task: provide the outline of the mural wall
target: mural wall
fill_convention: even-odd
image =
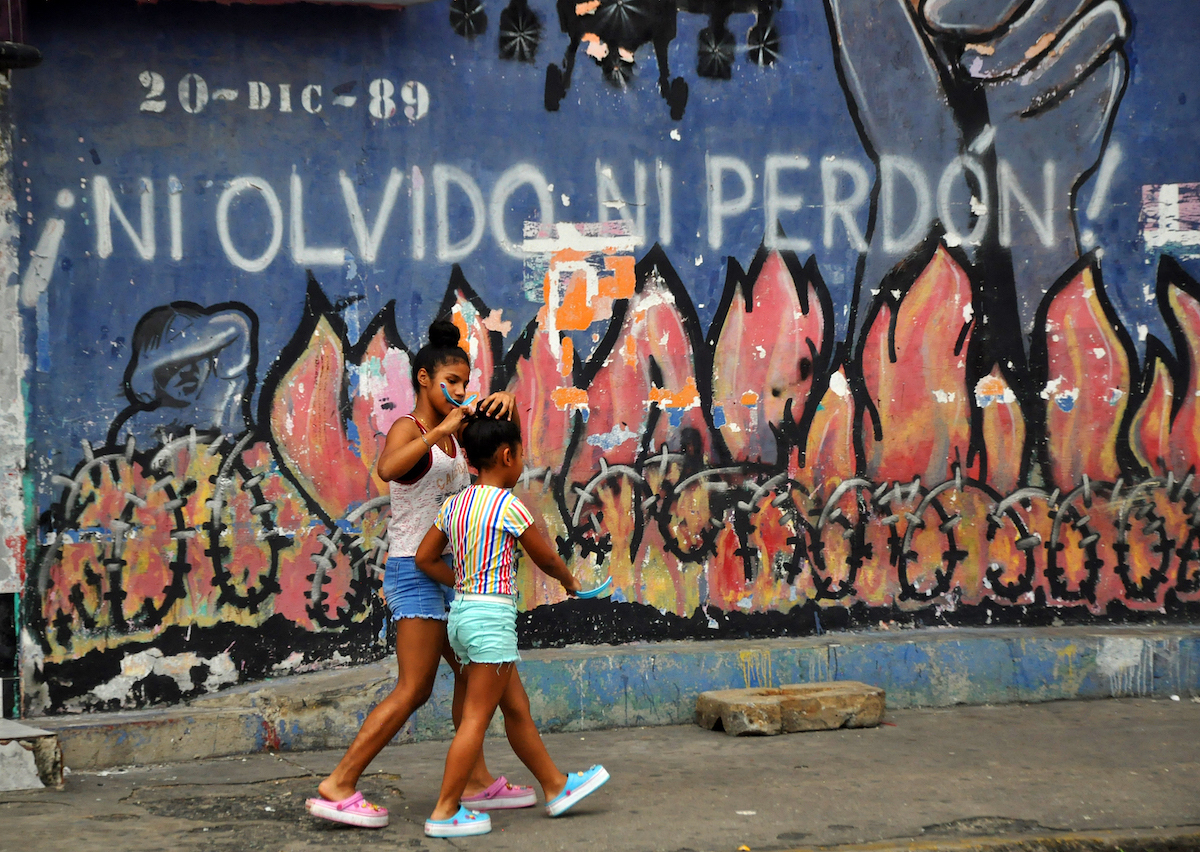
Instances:
[[[21,593],[24,711],[33,714],[133,707],[178,700],[246,680],[380,657],[390,651],[379,587],[388,500],[372,466],[389,426],[413,404],[408,361],[431,319],[448,315],[469,336],[474,391],[509,389],[517,398],[526,437],[526,474],[518,488],[586,583],[613,574],[612,600],[570,601],[528,569],[520,572],[524,645],[800,634],[869,626],[1194,620],[1200,611],[1200,196],[1198,20],[1188,2],[876,0],[592,0],[584,2],[441,0],[399,12],[346,7],[89,4],[60,0],[30,23],[47,60],[14,92],[22,306],[29,371],[29,486],[37,511]]]

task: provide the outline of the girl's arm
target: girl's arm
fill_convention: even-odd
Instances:
[[[454,572],[445,561],[442,556],[448,540],[444,532],[435,527],[431,527],[419,546],[415,555],[414,560],[418,568],[432,579],[445,586],[454,587],[456,580]]]
[[[400,479],[411,471],[436,442],[457,431],[465,414],[459,409],[454,409],[442,422],[423,436],[416,422],[406,417],[396,420],[389,430],[384,447],[376,464],[376,472],[382,480],[391,482]]]
[[[580,590],[580,583],[569,571],[564,561],[535,525],[531,525],[521,535],[518,540],[526,553],[543,572],[560,582],[565,590],[572,595]]]

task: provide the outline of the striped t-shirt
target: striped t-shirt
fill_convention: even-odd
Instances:
[[[515,595],[515,563],[517,538],[533,523],[533,518],[523,503],[508,490],[486,485],[473,485],[443,502],[434,525],[447,536],[454,558],[457,591],[481,594]]]

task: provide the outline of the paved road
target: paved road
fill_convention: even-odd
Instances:
[[[0,793],[0,850],[263,850],[378,849],[581,850],[732,852],[745,845],[755,852],[808,846],[894,840],[956,838],[1002,833],[1028,836],[1052,832],[1200,827],[1200,703],[1181,701],[1119,700],[894,712],[882,728],[738,739],[690,726],[547,735],[549,751],[565,770],[603,762],[614,780],[568,817],[550,821],[539,808],[495,815],[492,835],[451,841],[425,839],[421,824],[435,800],[446,744],[422,743],[389,747],[374,764],[360,789],[394,814],[390,827],[379,831],[346,829],[312,820],[303,812],[303,799],[341,755],[333,752],[284,753],[70,774],[66,790]],[[530,778],[501,740],[489,740],[486,747],[492,769],[526,783]]]

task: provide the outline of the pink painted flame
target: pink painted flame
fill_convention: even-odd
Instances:
[[[372,494],[382,494],[388,491],[374,471],[374,462],[382,450],[388,431],[396,420],[413,409],[415,401],[411,380],[411,364],[408,353],[402,348],[389,344],[387,331],[381,324],[368,341],[358,364],[347,364],[347,371],[351,378],[349,390],[353,425],[358,441],[358,457],[368,464],[373,485]]]
[[[1117,443],[1131,384],[1130,356],[1118,333],[1116,319],[1104,300],[1100,275],[1092,266],[1085,266],[1049,297],[1043,329],[1035,330],[1045,334],[1047,384],[1042,394],[1047,402],[1046,433],[1052,480],[1061,487],[1072,487],[1086,475],[1093,481],[1116,481],[1121,471],[1117,455]]]
[[[352,506],[374,496],[369,468],[373,460],[364,462],[349,441],[346,419],[339,405],[345,380],[346,365],[343,339],[325,316],[321,316],[313,327],[306,347],[281,378],[270,412],[270,425],[280,463],[288,470],[306,494],[332,519],[343,517]]]
[[[712,438],[704,418],[694,370],[695,353],[673,293],[655,268],[642,282],[642,289],[627,301],[620,327],[609,331],[610,347],[602,347],[591,357],[596,370],[587,390],[588,415],[584,440],[580,442],[570,465],[570,482],[586,482],[599,470],[601,459],[610,464],[634,464],[645,445],[652,452],[666,446],[672,451],[686,451],[698,457],[711,458]]]
[[[908,481],[917,476],[929,484],[951,478],[956,463],[966,471],[970,445],[970,392],[966,378],[966,355],[973,326],[972,287],[964,270],[941,244],[896,305],[886,292],[867,332],[861,358],[863,377],[879,418],[880,435],[877,439],[870,416],[861,412],[867,476],[877,481]]]
[[[1200,369],[1200,302],[1193,293],[1188,292],[1178,286],[1171,286],[1168,291],[1168,303],[1181,331],[1176,340],[1185,346],[1189,365],[1187,385],[1181,404],[1171,424],[1168,462],[1171,468],[1181,474],[1195,469],[1200,462]]]
[[[391,304],[383,309],[370,323],[362,341],[351,350],[346,340],[344,326],[315,283],[311,284],[307,306],[311,317],[287,351],[298,350],[292,363],[285,366],[274,384],[268,383],[270,428],[278,461],[325,517],[334,522],[364,501],[387,492],[383,484],[374,473],[374,464],[394,420],[411,410],[414,404],[409,357],[395,330]]]
[[[1152,337],[1147,344],[1147,365],[1141,404],[1131,420],[1130,443],[1137,460],[1156,474],[1174,473],[1180,479],[1200,466],[1200,322],[1200,285],[1169,257],[1163,257],[1160,262],[1157,290],[1158,302],[1171,333],[1175,351],[1174,358],[1160,341]]]
[[[727,311],[716,321],[721,323],[715,345],[712,377],[714,422],[734,460],[776,462],[779,453],[771,426],[781,426],[789,403],[793,421],[800,420],[808,402],[816,370],[822,356],[829,318],[825,316],[817,290],[810,276],[800,281],[780,252],[760,253],[750,271],[756,277],[747,281],[731,271]]]

